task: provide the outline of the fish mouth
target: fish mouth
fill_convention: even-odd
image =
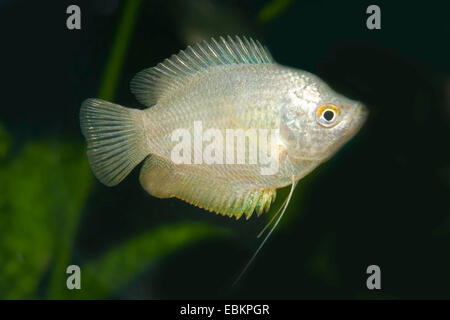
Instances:
[[[368,109],[362,104],[360,103],[356,103],[353,107],[351,112],[350,113],[350,118],[351,118],[350,122],[346,131],[346,135],[347,135],[351,136],[349,138],[353,137],[360,129],[366,121],[368,117],[369,113]]]

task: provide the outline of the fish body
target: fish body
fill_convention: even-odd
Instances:
[[[182,51],[154,67],[139,72],[131,82],[131,89],[139,101],[149,107],[143,110],[131,109],[97,99],[89,99],[82,103],[80,118],[82,131],[88,142],[88,159],[95,175],[106,185],[116,185],[138,164],[145,159],[140,175],[140,183],[148,193],[161,198],[176,197],[208,210],[237,218],[245,215],[248,219],[255,211],[258,215],[268,210],[276,195],[276,190],[299,180],[331,156],[359,130],[368,113],[363,105],[335,92],[319,78],[307,72],[277,64],[264,47],[252,40],[228,37],[201,43]],[[183,150],[184,163],[174,159],[174,150],[181,140],[174,139],[174,132],[189,134],[190,151]],[[246,134],[244,144],[239,144],[239,138],[229,134],[240,130]],[[205,161],[203,154],[214,141],[215,145],[209,151],[215,161]],[[244,148],[244,161],[236,161],[238,147]],[[263,151],[251,147],[251,142]]]

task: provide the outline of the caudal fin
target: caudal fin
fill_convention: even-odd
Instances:
[[[127,108],[99,99],[87,99],[82,103],[80,113],[80,124],[82,132],[87,141],[87,149],[88,161],[95,176],[103,183],[108,186],[113,186],[118,184],[129,174],[131,170],[143,160],[149,153],[145,139],[144,130],[140,116],[140,110]]]

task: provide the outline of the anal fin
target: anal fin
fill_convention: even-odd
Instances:
[[[152,195],[161,198],[166,198],[175,197],[194,205],[207,210],[238,219],[244,215],[248,220],[255,211],[258,216],[269,210],[270,206],[275,199],[276,193],[276,189],[265,189],[250,187],[238,187],[234,184],[230,182],[221,180],[217,181],[213,178],[207,176],[194,166],[190,167],[188,172],[186,166],[176,165],[169,161],[155,156],[150,156],[145,161],[140,174],[140,180],[141,184],[146,191]]]

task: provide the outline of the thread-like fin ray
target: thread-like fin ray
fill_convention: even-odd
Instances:
[[[292,196],[294,189],[295,191],[296,183],[295,178],[293,175],[291,178],[292,182],[291,189],[289,194],[285,202],[282,207],[283,208],[278,218],[273,226],[267,235],[261,243],[244,268],[239,275],[233,284],[233,286],[237,284],[247,270],[258,254],[272,233],[277,226],[284,214],[288,206]]]
[[[217,40],[213,38],[209,41],[204,41],[191,46],[152,68],[146,69],[138,73],[132,80],[130,86],[137,99],[143,104],[149,106],[153,105],[162,97],[185,81],[186,79],[195,74],[213,67],[232,64],[266,64],[275,63],[268,50],[257,41],[243,37],[243,40],[237,36],[233,38],[228,35],[227,39],[221,37]]]
[[[274,215],[272,216],[270,220],[260,232],[257,236],[257,238],[260,238],[269,227],[276,218],[278,215],[283,209],[286,204],[288,197],[286,197],[286,198],[280,207]]]

